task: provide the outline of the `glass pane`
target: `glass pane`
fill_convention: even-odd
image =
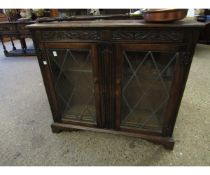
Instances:
[[[175,61],[178,53],[154,52],[150,51],[146,52],[132,52],[124,51],[123,68],[123,72],[122,101],[122,108],[121,123],[121,127],[127,127],[143,129],[151,129],[155,131],[161,131],[163,122],[163,116],[169,96],[169,93],[173,77],[174,71]]]
[[[80,49],[75,50],[67,49],[49,49],[48,52],[51,67],[54,78],[54,84],[58,99],[61,111],[62,111],[62,116],[69,119],[82,122],[87,122],[96,123],[96,116],[94,96],[94,89],[92,77],[92,66],[91,59],[90,50]]]

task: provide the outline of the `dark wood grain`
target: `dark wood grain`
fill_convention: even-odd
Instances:
[[[173,149],[174,141],[172,137],[175,124],[190,68],[197,40],[198,40],[199,32],[203,27],[202,23],[186,20],[163,24],[158,23],[154,24],[150,23],[146,23],[141,20],[90,20],[88,21],[56,22],[36,24],[28,26],[29,30],[31,31],[38,55],[38,59],[55,123],[52,126],[52,132],[58,132],[65,130],[85,130],[117,134],[121,134],[127,136],[132,136],[148,140],[157,144],[161,144],[168,149]],[[175,66],[171,85],[169,89],[169,97],[166,106],[163,110],[161,128],[160,130],[150,127],[141,128],[137,127],[127,127],[122,125],[122,100],[123,72],[125,71],[124,62],[124,52],[132,52],[140,54],[148,52],[152,52],[156,53],[157,60],[159,59],[158,55],[168,53],[176,53]],[[61,49],[72,49],[76,50],[83,49],[88,49],[91,51],[92,65],[92,72],[94,88],[96,115],[96,123],[71,120],[61,114],[57,96],[53,83],[53,76],[49,64],[43,66],[43,60],[47,60],[48,64],[51,58],[45,53],[48,48]],[[157,86],[155,82],[152,87]],[[164,59],[170,59],[165,56]],[[151,93],[157,93],[157,90]],[[132,91],[129,93],[137,93]],[[142,85],[145,85],[142,80]]]
[[[128,136],[144,139],[151,142],[155,144],[159,144],[163,145],[166,149],[173,150],[174,145],[174,141],[173,138],[169,137],[164,137],[152,135],[144,134],[138,134],[130,132],[116,131],[114,130],[102,129],[90,127],[81,126],[77,125],[66,124],[62,123],[54,123],[51,125],[53,132],[58,133],[62,131],[68,131],[85,130],[95,132],[99,132],[103,133],[112,134]]]

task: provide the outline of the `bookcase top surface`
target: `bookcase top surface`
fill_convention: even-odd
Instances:
[[[41,23],[37,23],[30,25],[29,25],[26,27],[30,29],[43,28],[119,28],[123,27],[140,28],[178,28],[203,28],[205,25],[203,23],[190,19],[186,19],[174,22],[168,23],[149,23],[142,20],[137,19],[139,20],[134,19],[136,20],[96,20],[76,21],[65,21],[57,22],[59,21]]]

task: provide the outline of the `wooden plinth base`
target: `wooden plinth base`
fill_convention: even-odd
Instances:
[[[170,137],[165,137],[150,135],[125,132],[121,131],[111,130],[97,128],[93,128],[82,126],[78,126],[69,124],[59,123],[53,123],[51,126],[53,134],[54,133],[59,133],[63,131],[73,131],[84,130],[98,132],[114,134],[121,135],[136,137],[149,141],[155,144],[159,144],[165,146],[163,147],[169,150],[173,150],[174,146],[174,139]]]

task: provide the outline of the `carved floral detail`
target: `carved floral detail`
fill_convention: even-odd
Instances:
[[[78,31],[80,30],[65,30],[67,31],[61,30],[57,30],[59,31],[45,31],[41,32],[41,39],[44,40],[58,40],[75,39],[86,39],[95,40],[99,40],[100,38],[99,32],[95,31],[90,31],[84,30]]]
[[[161,41],[178,41],[182,41],[183,39],[183,33],[181,33],[177,31],[162,31],[148,30],[144,30],[142,31],[113,31],[112,35],[112,39],[115,40],[140,40]]]

